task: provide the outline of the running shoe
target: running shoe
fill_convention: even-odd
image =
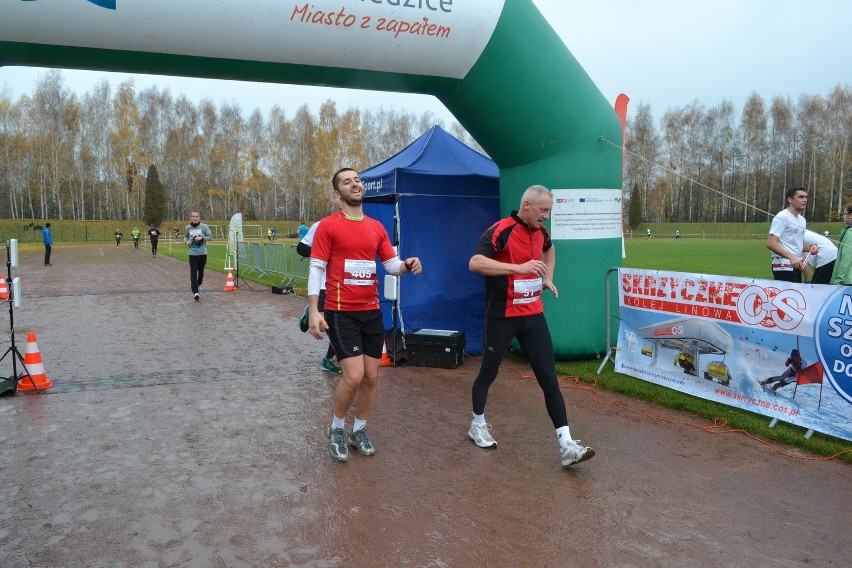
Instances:
[[[200,295],[199,293],[195,293],[194,295],[194,299],[196,302],[200,300]]]
[[[471,425],[468,434],[471,440],[473,440],[479,447],[483,448],[496,447],[497,443],[490,433],[491,428],[492,428],[490,424],[483,424],[481,425]]]
[[[347,462],[349,458],[349,454],[346,442],[346,437],[343,428],[333,428],[328,427],[327,434],[330,439],[329,446],[328,446],[330,455],[336,460],[340,462]]]
[[[323,358],[321,366],[321,369],[330,373],[337,375],[342,374],[342,369],[336,364],[332,358]]]
[[[579,444],[580,440],[569,441],[568,446],[561,449],[561,459],[563,467],[568,467],[574,464],[585,461],[591,458],[595,455],[595,451],[590,447],[586,447]]]
[[[363,455],[368,456],[375,454],[375,449],[366,434],[366,428],[355,431],[349,432],[347,439],[349,445],[357,448],[358,452]]]
[[[299,327],[300,331],[304,333],[308,331],[309,323],[309,306],[306,306],[303,314],[299,321]]]

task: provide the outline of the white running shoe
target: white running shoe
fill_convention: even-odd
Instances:
[[[561,448],[561,459],[563,467],[568,467],[574,464],[585,461],[591,458],[595,455],[595,451],[590,447],[586,447],[579,444],[579,440],[571,440],[566,448]]]
[[[468,434],[471,440],[475,442],[477,446],[483,448],[496,447],[498,442],[490,435],[491,425],[489,424],[483,424],[481,425],[471,425]]]

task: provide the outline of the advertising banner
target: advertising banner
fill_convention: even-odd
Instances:
[[[848,440],[852,440],[852,289],[841,286],[794,284],[778,281],[632,269],[618,270],[620,326],[615,364],[616,371],[710,400],[737,407]]]
[[[360,0],[343,2],[338,0],[282,0],[276,3],[265,0],[187,0],[103,1],[66,0],[61,2],[5,2],[0,20],[0,40],[107,49],[359,69],[462,79],[481,55],[493,32],[504,6],[504,0],[470,0],[454,3],[450,0]]]
[[[551,215],[551,239],[568,240],[579,240],[613,238],[622,238],[622,220],[621,189],[553,189],[553,207]]]

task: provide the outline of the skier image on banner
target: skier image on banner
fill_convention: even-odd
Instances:
[[[774,392],[783,387],[789,384],[796,382],[799,374],[803,368],[807,366],[806,361],[801,356],[798,349],[792,349],[790,355],[785,361],[786,368],[784,372],[777,376],[770,377],[764,380],[760,381],[760,385],[765,389],[768,385],[773,385],[769,388]]]

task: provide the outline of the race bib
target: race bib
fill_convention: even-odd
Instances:
[[[376,262],[373,260],[356,260],[346,259],[344,262],[344,276],[343,283],[347,285],[364,286],[373,286],[375,283],[374,276],[376,273]]]
[[[537,278],[533,279],[518,279],[514,281],[514,285],[513,304],[525,304],[534,302],[540,297],[542,290],[542,278]]]
[[[785,257],[773,256],[772,259],[772,271],[793,271],[794,269],[790,260]]]

